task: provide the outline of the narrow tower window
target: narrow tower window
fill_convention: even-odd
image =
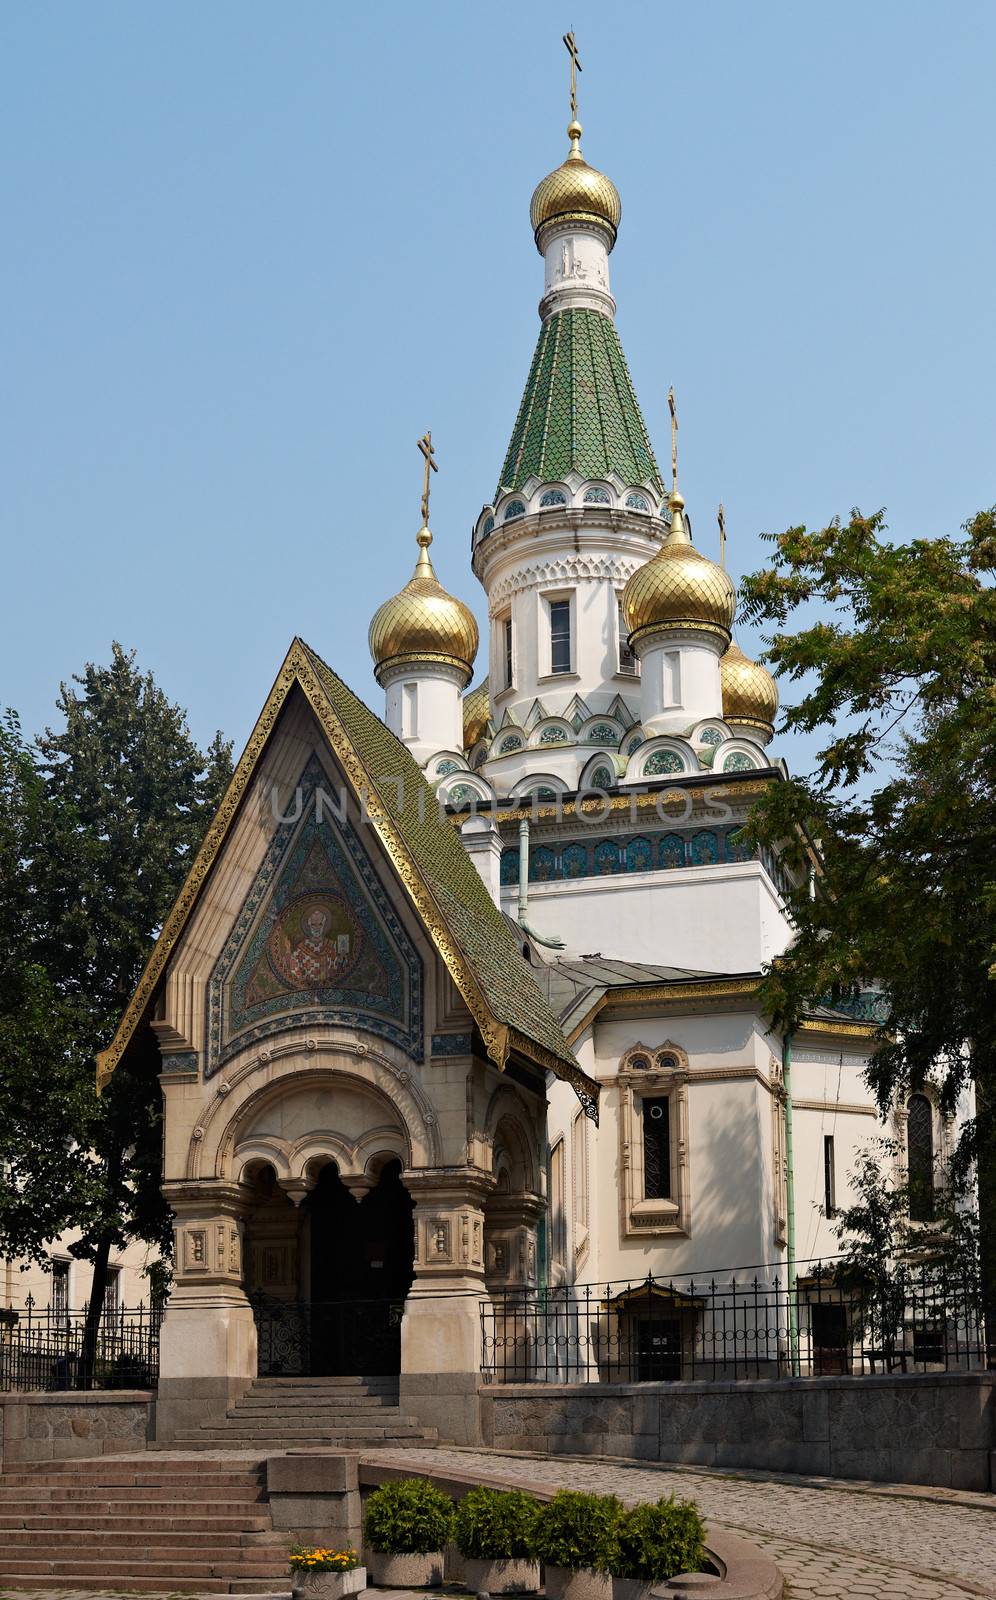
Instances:
[[[418,710],[417,701],[418,689],[416,683],[405,683],[402,690],[402,736],[407,738],[416,737],[418,732]]]
[[[671,1194],[669,1118],[669,1103],[666,1097],[643,1100],[644,1196],[648,1199],[669,1199]]]
[[[550,602],[551,673],[569,673],[571,669],[571,639],[570,606],[569,600],[555,600]]]
[[[618,606],[618,633],[619,647],[618,652],[619,672],[631,675],[636,675],[636,657],[629,644],[627,627],[621,601]]]
[[[829,1219],[836,1214],[835,1191],[835,1168],[834,1135],[824,1135],[824,1164],[825,1214]]]
[[[503,620],[504,677],[504,684],[507,689],[513,686],[513,636],[511,615]]]
[[[933,1108],[927,1096],[918,1094],[911,1097],[908,1106],[907,1137],[907,1152],[910,1216],[913,1221],[928,1222],[934,1219],[934,1161],[933,1138]]]

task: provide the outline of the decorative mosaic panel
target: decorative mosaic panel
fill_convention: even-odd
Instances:
[[[639,494],[633,493],[628,496],[625,503],[627,508],[643,512],[649,512],[649,505],[645,497]]]
[[[585,504],[601,504],[606,505],[610,504],[610,496],[607,491],[601,488],[592,488],[587,491],[583,498]]]
[[[723,736],[717,728],[707,728],[700,734],[700,741],[703,745],[712,746],[718,745],[722,740]]]
[[[735,751],[724,758],[722,771],[729,771],[752,770],[755,766],[754,761],[744,753]]]
[[[548,881],[556,877],[556,858],[553,850],[541,845],[532,851],[530,857],[529,876],[531,881]]]
[[[613,874],[622,870],[619,845],[614,841],[602,841],[595,846],[594,855],[594,869],[596,875]]]
[[[684,867],[686,863],[685,843],[682,836],[675,834],[666,834],[659,840],[659,850],[660,866],[665,870],[671,870]]]
[[[564,505],[567,503],[565,494],[558,490],[548,490],[542,495],[539,503],[542,508]]]
[[[614,780],[612,772],[606,766],[598,766],[589,779],[589,787],[607,790],[613,788]]]
[[[575,842],[564,847],[561,853],[561,875],[565,878],[575,878],[590,875],[589,851],[587,846]]]
[[[330,1022],[360,1026],[393,1041],[418,1060],[422,1053],[423,972],[421,962],[355,829],[342,817],[325,787],[323,768],[313,756],[297,785],[302,800],[295,816],[280,823],[208,981],[207,999],[207,1077],[243,1047],[288,1029]]]
[[[514,500],[509,503],[504,512],[503,519],[505,521],[524,516],[526,507],[523,502],[518,500]]]
[[[684,764],[676,752],[664,749],[653,752],[647,759],[644,765],[643,772],[644,776],[665,775],[684,772]]]
[[[719,859],[719,846],[717,836],[713,831],[704,830],[695,834],[692,838],[690,848],[691,861],[693,865],[708,865],[717,863]]]
[[[509,735],[501,741],[499,748],[499,754],[503,754],[518,750],[522,747],[522,742],[518,735]]]
[[[654,854],[652,844],[648,838],[636,838],[628,842],[625,847],[625,859],[626,871],[631,872],[652,870],[654,863]]]
[[[564,729],[558,726],[548,726],[542,730],[539,742],[544,745],[561,744],[567,743],[568,736]]]
[[[445,759],[438,763],[436,770],[438,776],[443,777],[459,770],[459,763],[451,759]]]
[[[618,738],[617,730],[608,723],[599,723],[589,729],[586,737],[589,742],[609,743],[616,745]]]
[[[514,885],[518,883],[519,877],[519,850],[514,848],[505,848],[502,852],[500,864],[500,880],[503,885]]]

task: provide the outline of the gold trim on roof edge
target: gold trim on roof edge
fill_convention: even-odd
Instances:
[[[493,1016],[471,970],[460,951],[430,890],[416,869],[399,834],[384,811],[374,783],[341,726],[300,639],[295,639],[275,680],[225,794],[173,906],[109,1046],[96,1055],[96,1077],[98,1094],[110,1079],[146,1009],[230,829],[262,753],[294,683],[298,683],[357,793],[367,796],[367,813],[479,1028],[490,1059],[502,1071],[507,1061],[514,1030]],[[573,1082],[572,1069],[539,1044],[516,1030],[514,1036],[524,1055]],[[577,1076],[591,1091],[591,1082],[578,1066]]]

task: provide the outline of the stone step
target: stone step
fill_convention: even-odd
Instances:
[[[362,1437],[346,1433],[331,1435],[296,1436],[284,1442],[296,1449],[309,1448],[359,1450],[371,1448],[413,1448],[438,1444],[438,1435],[436,1431],[427,1429],[409,1436],[399,1437],[389,1432],[383,1440],[371,1440],[370,1436]],[[188,1451],[212,1451],[224,1447],[225,1440],[213,1437],[200,1437],[193,1435],[176,1441],[176,1447]],[[274,1440],[272,1449],[280,1448]]]
[[[259,1475],[248,1476],[244,1471],[206,1460],[194,1462],[164,1462],[161,1471],[152,1465],[138,1472],[133,1469],[111,1465],[84,1473],[61,1470],[44,1473],[44,1486],[48,1488],[94,1486],[105,1488],[128,1486],[150,1486],[163,1487],[196,1479],[196,1488],[218,1488],[239,1487],[261,1489],[262,1481]],[[20,1470],[4,1474],[0,1482],[3,1487],[31,1489],[40,1487],[40,1474]]]
[[[259,1484],[222,1486],[224,1495],[206,1497],[201,1491],[209,1487],[199,1482],[171,1481],[165,1484],[125,1484],[103,1485],[97,1482],[49,1487],[42,1483],[7,1487],[4,1479],[0,1479],[0,1511],[13,1505],[37,1504],[41,1502],[62,1504],[104,1502],[133,1505],[150,1503],[191,1504],[195,1506],[213,1502],[230,1507],[239,1503],[248,1507],[264,1500],[264,1493]]]
[[[169,1596],[184,1595],[195,1597],[214,1595],[260,1596],[262,1600],[291,1600],[291,1591],[278,1587],[287,1577],[286,1572],[281,1579],[267,1578],[210,1579],[205,1577],[190,1579],[170,1579]],[[159,1600],[163,1593],[163,1582],[157,1578],[128,1576],[127,1594],[148,1594]],[[24,1591],[40,1590],[51,1593],[52,1585],[51,1577],[38,1574],[19,1574],[17,1588]],[[72,1581],[73,1593],[106,1592],[107,1584],[98,1577],[74,1577]]]
[[[340,1375],[326,1374],[322,1375],[292,1374],[281,1376],[262,1376],[253,1380],[253,1388],[262,1389],[289,1385],[308,1386],[345,1387],[370,1386],[399,1388],[399,1380],[397,1375]]]
[[[86,1528],[100,1533],[120,1531],[132,1537],[136,1534],[182,1533],[268,1535],[270,1531],[269,1515],[248,1517],[217,1514],[170,1516],[103,1513],[95,1515],[86,1515]],[[41,1513],[8,1514],[0,1515],[0,1539],[12,1531],[39,1531],[51,1538],[54,1533],[61,1534],[69,1522],[79,1520],[79,1506],[67,1511],[63,1509]],[[198,1511],[205,1511],[204,1506],[198,1506]]]
[[[376,1421],[402,1416],[401,1407],[397,1404],[346,1407],[338,1404],[321,1405],[305,1403],[298,1406],[290,1406],[284,1403],[275,1402],[271,1405],[257,1406],[234,1406],[224,1414],[229,1418],[237,1418],[262,1424],[274,1421],[300,1421],[315,1417],[351,1420],[360,1423],[367,1421]]]
[[[328,1405],[340,1409],[358,1410],[397,1406],[399,1402],[397,1390],[374,1394],[351,1393],[347,1390],[339,1391],[316,1391],[311,1394],[272,1392],[258,1394],[252,1391],[248,1392],[237,1401],[235,1409],[266,1410],[272,1408],[283,1408],[294,1409]]]
[[[62,1558],[44,1557],[28,1557],[16,1552],[10,1554],[0,1545],[0,1569],[6,1583],[22,1575],[45,1575],[58,1580],[71,1580],[74,1585],[81,1578],[102,1578],[107,1587],[132,1588],[132,1578],[154,1578],[171,1581],[175,1578],[262,1578],[270,1581],[287,1578],[286,1548],[269,1560],[241,1561],[227,1559],[179,1560],[148,1560],[139,1552],[130,1557],[89,1559],[72,1556]],[[117,1586],[110,1580],[121,1580]]]
[[[142,1524],[139,1530],[121,1527],[112,1518],[110,1528],[96,1529],[90,1521],[84,1527],[76,1527],[59,1519],[60,1539],[71,1544],[74,1551],[83,1552],[96,1546],[99,1550],[119,1548],[134,1552],[136,1546],[135,1531],[141,1531],[141,1551],[178,1550],[182,1555],[191,1550],[198,1558],[202,1549],[216,1552],[228,1559],[242,1550],[261,1551],[279,1550],[282,1560],[286,1553],[289,1536],[269,1530],[248,1531],[240,1524],[229,1529],[218,1528],[191,1530],[187,1526],[152,1528]],[[11,1528],[0,1530],[0,1550],[44,1548],[51,1554],[52,1542],[51,1529]]]

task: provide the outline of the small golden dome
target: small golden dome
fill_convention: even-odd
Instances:
[[[403,589],[380,606],[371,621],[368,639],[377,679],[381,683],[383,670],[396,665],[426,662],[453,666],[466,671],[466,682],[471,677],[479,640],[477,624],[468,607],[443,589],[436,577],[428,552],[433,534],[424,526],[417,535],[420,552],[413,577]]]
[[[676,489],[670,497],[672,516],[671,528],[659,551],[630,577],[623,593],[622,603],[631,642],[634,638],[662,628],[703,630],[719,634],[728,642],[736,605],[735,589],[726,571],[701,554],[692,544],[686,529],[683,514],[684,500]]]
[[[756,727],[771,737],[779,703],[779,696],[776,681],[764,666],[752,660],[732,641],[720,661],[723,713],[724,720],[732,724]]]
[[[485,678],[482,682],[466,693],[463,699],[463,727],[464,749],[471,750],[481,738],[487,725],[490,715],[489,684]]]
[[[621,217],[621,199],[612,181],[585,161],[580,150],[581,124],[573,120],[568,129],[572,149],[564,162],[540,182],[533,193],[530,209],[530,220],[539,245],[539,230],[557,218],[602,224],[609,229],[613,245]]]

